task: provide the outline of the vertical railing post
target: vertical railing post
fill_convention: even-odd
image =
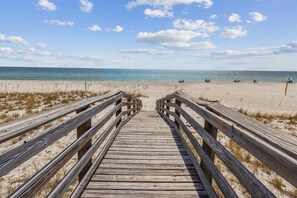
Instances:
[[[217,131],[218,131],[216,127],[215,127],[206,120],[205,121],[204,127],[207,132],[215,139],[217,139]],[[212,161],[214,162],[215,154],[209,146],[203,141],[202,146],[202,147]],[[200,165],[205,174],[206,178],[209,180],[210,184],[212,183],[212,179],[211,175],[206,166],[203,159],[201,159],[201,165]]]
[[[169,111],[170,110],[170,106],[166,105],[166,109]],[[169,112],[166,112],[166,115],[169,119],[170,114],[169,116]],[[166,103],[170,103],[170,99],[168,99],[167,98]]]
[[[165,108],[164,104],[164,100],[162,98],[161,103],[161,111],[163,115],[164,113],[164,106]]]
[[[79,126],[77,128],[77,138],[81,137],[87,130],[91,128],[91,119],[88,120]],[[92,145],[92,143],[91,138],[78,152],[78,160],[80,160]],[[92,160],[90,159],[87,163],[86,165],[79,174],[79,182],[82,181],[83,178],[91,166],[92,164]],[[89,106],[86,107],[81,109],[80,109],[76,111],[77,114],[82,112],[89,108]]]
[[[131,105],[129,104],[128,103],[127,110],[130,110],[131,109]],[[131,102],[131,98],[127,98],[127,102],[130,103]],[[127,116],[128,118],[131,114],[131,112],[128,112]]]
[[[181,101],[180,101],[177,99],[175,99],[175,104],[180,107],[181,107]],[[178,119],[175,119],[175,123],[178,129],[180,129],[180,126],[177,120]],[[180,117],[180,113],[175,107],[175,114],[179,117]]]
[[[121,115],[122,110],[122,106],[116,113],[116,118],[120,113]],[[120,124],[122,120],[122,119],[121,117],[117,123],[116,122],[116,126],[117,128]],[[122,98],[120,99],[116,102],[116,106],[120,104],[122,102]]]

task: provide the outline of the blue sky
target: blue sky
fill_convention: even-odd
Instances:
[[[291,0],[133,0],[123,1],[115,0],[0,0],[0,66],[68,67],[115,68],[159,69],[231,70],[297,70],[297,0]]]

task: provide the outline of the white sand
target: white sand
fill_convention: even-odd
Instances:
[[[143,110],[147,111],[155,109],[155,101],[160,98],[177,90],[182,90],[192,96],[197,98],[201,97],[211,100],[218,100],[225,105],[232,108],[240,108],[247,109],[251,112],[276,113],[297,113],[297,84],[289,84],[287,96],[284,95],[285,83],[201,83],[185,83],[181,84],[177,83],[157,82],[93,82],[65,81],[0,81],[0,92],[47,92],[60,91],[83,90],[96,92],[120,90],[128,92],[138,92],[146,96],[141,98],[144,105]]]

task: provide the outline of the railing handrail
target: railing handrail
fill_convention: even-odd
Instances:
[[[182,116],[196,131],[203,139],[203,143],[211,148],[211,152],[215,152],[239,180],[244,187],[253,195],[272,195],[260,181],[245,168],[237,163],[241,163],[235,158],[229,155],[227,149],[223,157],[219,148],[225,150],[225,148],[216,143],[216,137],[211,136],[209,131],[198,124],[181,106],[182,103],[205,119],[205,121],[215,128],[222,132],[241,146],[286,180],[297,188],[297,154],[297,139],[293,136],[286,141],[287,135],[283,139],[283,133],[265,125],[246,116],[242,119],[238,118],[240,114],[216,102],[202,102],[181,92],[176,92],[156,101],[156,110],[167,120],[173,122],[168,118],[172,115],[175,119],[175,124],[178,129],[182,129],[187,135],[198,154],[205,157],[205,153],[198,147],[201,147],[197,140],[187,132],[187,127],[179,117]],[[206,167],[205,174],[210,172],[211,176],[215,179],[221,190],[226,196],[230,192],[218,177],[218,173],[214,169],[213,165]],[[228,165],[231,161],[241,167],[228,167]],[[209,165],[210,160],[213,161],[208,154],[209,158],[206,160]],[[226,161],[225,154],[227,154],[230,161]],[[243,172],[238,172],[238,170],[231,170],[239,168]],[[170,107],[175,109],[170,111]]]
[[[112,93],[94,97],[58,107],[44,112],[21,119],[22,126],[26,121],[33,122],[34,128],[36,128],[75,111],[78,113],[62,123],[44,130],[29,140],[8,150],[1,153],[0,160],[0,176],[3,176],[22,164],[61,138],[77,128],[77,139],[62,151],[52,160],[47,163],[43,168],[38,171],[24,183],[13,192],[9,197],[29,197],[42,189],[51,178],[71,159],[74,154],[78,153],[78,160],[74,166],[76,171],[70,170],[69,174],[66,175],[67,179],[62,180],[63,185],[59,185],[50,195],[62,195],[77,176],[79,181],[83,181],[85,176],[88,175],[89,171],[92,167],[92,156],[108,136],[108,134],[112,133],[111,137],[115,137],[122,126],[130,119],[141,110],[142,104],[141,100],[120,91]],[[14,135],[5,134],[2,139],[6,141],[25,133],[30,130],[27,126],[21,127],[17,120],[12,123],[6,124],[0,128],[9,130]],[[91,118],[113,104],[117,105],[92,126],[91,123]],[[92,138],[106,123],[108,123],[108,127],[104,131],[97,139],[93,145],[91,142]],[[109,124],[108,121],[116,114],[116,118]],[[43,121],[35,120],[41,117],[47,117]],[[121,111],[125,105],[127,110]],[[11,131],[14,127],[18,132]],[[96,164],[100,163],[97,159]]]
[[[38,127],[45,124],[71,113],[84,108],[95,103],[112,97],[118,95],[122,93],[121,91],[116,91],[118,92],[113,92],[102,95],[92,97],[73,102],[56,107],[30,115],[20,119],[16,120],[0,125],[0,143],[2,143],[20,135]]]

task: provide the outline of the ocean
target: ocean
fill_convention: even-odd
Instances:
[[[211,81],[220,82],[231,82],[236,79],[245,82],[251,82],[256,79],[259,82],[286,82],[287,77],[292,77],[297,80],[297,71],[288,71],[215,71],[211,70],[207,71],[193,70],[153,70],[131,69],[102,69],[80,68],[53,68],[19,67],[0,67],[0,80],[46,80],[53,81],[57,80],[62,81],[126,81],[143,82],[141,81],[150,82],[176,82],[183,79],[186,82],[204,82],[205,79],[211,79]]]

